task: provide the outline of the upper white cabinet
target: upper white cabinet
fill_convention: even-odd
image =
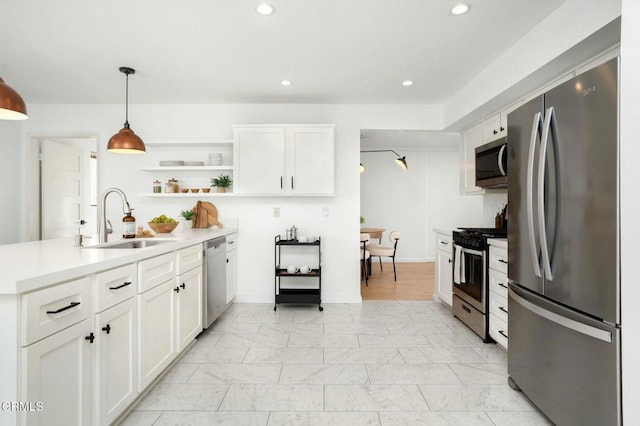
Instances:
[[[483,121],[483,142],[487,143],[505,136],[507,135],[507,112],[500,112],[490,117]]]
[[[461,157],[461,164],[460,189],[462,194],[484,194],[484,189],[475,185],[475,148],[483,144],[484,124],[480,123],[465,131],[460,153]]]
[[[247,125],[234,127],[235,150],[234,155],[236,175],[235,192],[247,194],[296,195],[334,195],[334,125]]]

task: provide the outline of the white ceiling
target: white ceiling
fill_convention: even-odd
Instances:
[[[565,0],[469,0],[472,9],[465,15],[453,16],[448,12],[457,0],[271,0],[277,12],[268,18],[254,12],[259,0],[1,0],[0,5],[0,76],[23,96],[27,103],[118,103],[124,101],[124,75],[117,71],[119,66],[131,66],[138,72],[130,78],[130,103],[307,103],[441,104]],[[406,79],[415,80],[415,86],[403,87],[400,83]],[[288,78],[294,85],[285,88],[278,83]]]

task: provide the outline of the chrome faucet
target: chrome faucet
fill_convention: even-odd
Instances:
[[[110,223],[106,218],[106,199],[109,194],[114,192],[119,194],[122,200],[123,206],[123,214],[131,214],[131,209],[126,196],[123,191],[117,188],[110,188],[105,191],[102,196],[101,203],[101,214],[99,226],[99,243],[107,242],[107,234],[113,232],[111,228]],[[109,227],[107,226],[107,222],[109,222]]]

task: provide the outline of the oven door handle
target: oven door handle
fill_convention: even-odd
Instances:
[[[484,252],[470,249],[459,246],[456,246],[462,251],[460,252],[465,253],[480,256],[484,256]]]

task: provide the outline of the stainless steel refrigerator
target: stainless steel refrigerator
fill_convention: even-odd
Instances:
[[[557,86],[508,115],[508,193],[509,209],[508,254],[509,297],[508,304],[508,370],[511,384],[518,387],[557,425],[615,425],[621,422],[619,219],[618,88],[619,59],[615,58]]]

